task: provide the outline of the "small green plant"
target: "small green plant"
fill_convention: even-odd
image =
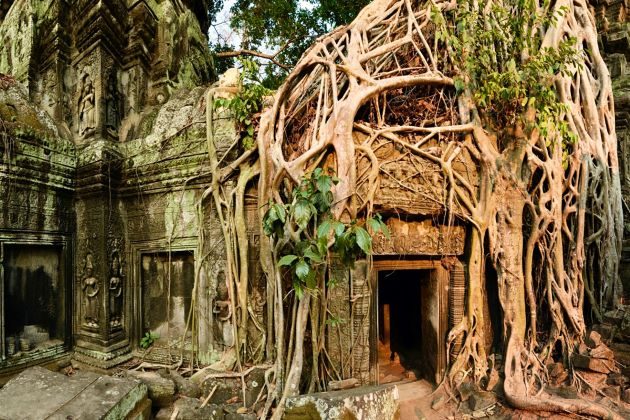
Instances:
[[[299,186],[293,189],[290,204],[271,203],[263,219],[263,229],[265,234],[277,240],[286,239],[286,244],[282,250],[282,255],[278,262],[278,267],[285,267],[292,273],[293,287],[298,297],[302,297],[305,288],[312,289],[317,287],[319,279],[323,276],[329,250],[346,266],[351,267],[358,258],[371,253],[372,238],[366,229],[371,229],[373,233],[381,232],[389,237],[389,233],[380,215],[375,216],[363,221],[354,220],[349,223],[344,223],[334,218],[331,211],[333,200],[332,186],[339,182],[330,169],[326,171],[318,167],[311,174],[304,177]],[[328,285],[332,287],[331,280]]]
[[[467,0],[462,0],[456,9],[443,15],[438,9],[434,8],[431,18],[438,28],[435,38],[452,50],[452,56],[457,58],[454,63],[455,71],[454,84],[458,93],[468,89],[485,123],[492,128],[511,127],[520,122],[528,131],[536,128],[548,142],[557,134],[563,146],[572,144],[578,139],[563,116],[569,111],[556,94],[554,84],[558,75],[566,76],[579,65],[581,56],[574,37],[566,37],[555,48],[543,47],[543,33],[531,29],[553,26],[568,12],[566,5],[555,11],[551,11],[550,2],[546,0],[541,8],[534,0],[511,1],[506,3],[497,2],[480,11],[480,4]],[[528,108],[535,111],[533,118],[526,112]]]
[[[145,333],[144,337],[141,338],[140,343],[140,347],[144,349],[147,349],[152,346],[157,339],[159,339],[159,334],[155,333],[149,331]]]
[[[233,98],[217,98],[214,105],[219,108],[221,107],[230,110],[237,123],[240,134],[243,147],[248,150],[254,147],[254,141],[255,125],[254,116],[262,110],[263,97],[270,94],[270,90],[264,87],[260,79],[259,65],[255,61],[246,59],[240,60],[243,67],[240,77],[240,90]]]

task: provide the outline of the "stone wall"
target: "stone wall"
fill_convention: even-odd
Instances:
[[[74,350],[76,360],[98,368],[108,368],[128,359],[137,350],[143,333],[142,257],[181,251],[194,255],[194,276],[198,281],[194,329],[190,334],[203,363],[217,359],[231,332],[215,319],[215,300],[223,299],[220,286],[224,268],[223,239],[209,199],[201,204],[201,197],[209,182],[206,140],[206,93],[214,76],[206,35],[208,21],[200,1],[152,0],[15,0],[9,9],[3,1],[0,13],[0,191],[6,199],[0,203],[0,244],[36,242],[61,247],[65,265],[64,280],[68,285],[68,340],[57,353]],[[217,114],[215,140],[220,154],[235,140],[234,122],[227,115]],[[4,360],[6,341],[1,328],[0,369],[20,364]],[[24,363],[50,356],[29,354]],[[235,84],[234,77],[222,84]]]
[[[25,338],[22,331],[12,331],[2,335],[0,346],[0,370],[9,370],[29,365],[36,360],[45,360],[69,350],[72,344],[70,324],[63,321],[71,317],[71,283],[72,241],[74,226],[74,214],[72,210],[75,168],[76,162],[74,144],[61,137],[52,119],[44,112],[29,104],[26,89],[13,79],[3,78],[0,82],[0,215],[0,265],[7,263],[20,252],[20,270],[31,273],[11,273],[7,270],[1,271],[0,296],[9,295],[24,298],[24,302],[33,301],[32,290],[25,282],[35,281],[60,282],[56,284],[39,285],[58,294],[54,302],[47,300],[48,304],[55,304],[54,311],[49,315],[62,323],[59,336],[64,338],[63,342],[26,352],[19,350],[18,341]],[[56,271],[62,273],[62,280],[52,273],[45,273],[35,250],[50,250],[59,260],[54,262]],[[3,297],[0,301],[0,324],[9,329],[9,320],[3,318],[10,315],[11,308],[16,302],[7,302]],[[8,276],[19,275],[10,282]]]
[[[618,141],[618,152],[621,182],[624,204],[624,236],[622,261],[619,274],[623,284],[626,300],[630,295],[630,182],[630,67],[628,63],[630,59],[630,23],[627,18],[630,11],[630,6],[626,0],[591,0],[592,11],[596,19],[599,33],[600,46],[603,51],[612,78],[615,103],[616,129]]]

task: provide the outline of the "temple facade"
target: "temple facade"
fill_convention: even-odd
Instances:
[[[226,111],[216,110],[208,116],[207,98],[233,95],[238,85],[238,73],[232,70],[218,78],[214,72],[207,37],[207,6],[204,1],[170,0],[17,0],[0,5],[0,374],[6,377],[28,366],[70,356],[77,362],[94,369],[109,370],[136,355],[169,364],[179,357],[209,365],[236,342],[231,320],[233,303],[225,283],[225,248],[220,224],[204,194],[210,181],[208,167],[208,120],[218,153],[226,159],[237,156],[235,123]],[[405,176],[406,165],[417,164],[399,157],[390,183],[382,183],[374,206],[385,215],[392,237],[375,237],[372,271],[368,274],[367,261],[358,261],[353,269],[336,272],[339,283],[330,310],[332,316],[348,322],[328,327],[327,347],[331,362],[344,377],[354,376],[362,383],[382,383],[390,372],[378,371],[396,357],[405,356],[423,377],[438,383],[442,378],[448,360],[444,344],[448,330],[462,319],[464,309],[466,224],[443,225],[438,219],[442,209],[431,202],[431,181],[419,184],[414,193],[396,188],[395,178]],[[625,2],[613,0],[593,5],[615,85],[618,135],[625,197],[630,197],[629,72],[626,65],[630,49]],[[245,201],[250,266],[251,312],[258,323],[246,334],[259,338],[269,324],[264,278],[257,259],[260,233],[256,195],[253,186]],[[627,241],[623,281],[630,280],[630,245]],[[147,342],[153,343],[151,353],[144,350]],[[486,347],[496,345],[490,336]],[[393,156],[397,150],[381,150]]]

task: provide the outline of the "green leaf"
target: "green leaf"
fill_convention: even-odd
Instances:
[[[345,225],[342,223],[338,221],[333,221],[332,224],[333,228],[335,232],[336,236],[341,236],[343,233],[345,229]]]
[[[282,267],[283,266],[290,266],[298,257],[295,255],[284,255],[278,262],[278,266]]]
[[[311,270],[310,266],[303,260],[301,260],[296,264],[295,268],[295,272],[296,276],[301,280],[304,280],[308,274]]]
[[[327,238],[329,234],[332,227],[332,222],[328,219],[327,219],[320,224],[317,229],[317,237],[320,238]]]
[[[309,222],[312,215],[311,212],[311,204],[307,201],[303,199],[299,199],[296,203],[293,209],[293,213],[295,220],[297,224],[301,229],[305,229]]]
[[[323,175],[318,177],[316,182],[318,190],[324,193],[325,193],[331,190],[332,184],[332,178],[326,175]]]
[[[279,204],[276,204],[274,205],[278,219],[283,223],[285,223],[286,219],[286,211],[283,205]]]
[[[356,242],[357,244],[365,254],[369,254],[371,250],[371,238],[368,232],[364,229],[360,227],[356,227]]]
[[[377,233],[381,228],[381,222],[378,220],[374,218],[369,218],[366,223],[369,227],[370,228],[371,228],[374,233]]]
[[[454,81],[454,86],[456,90],[457,93],[463,92],[465,88],[465,84],[463,80],[459,78],[456,78]]]
[[[300,301],[302,299],[304,294],[303,291],[301,284],[300,285],[299,281],[294,281],[293,285],[296,295]]]
[[[304,257],[309,259],[318,263],[322,263],[322,256],[315,252],[312,248],[308,248],[304,253]]]
[[[381,228],[381,230],[384,236],[388,239],[391,237],[390,232],[386,224],[382,223]]]

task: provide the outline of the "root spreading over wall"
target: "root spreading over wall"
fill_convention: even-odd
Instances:
[[[450,331],[446,345],[462,341],[463,347],[448,368],[448,382],[455,385],[466,379],[482,382],[488,373],[486,343],[486,267],[494,268],[503,316],[505,395],[514,407],[564,411],[603,417],[612,416],[605,408],[577,400],[557,400],[543,391],[547,380],[546,364],[554,357],[570,365],[570,356],[585,335],[585,314],[598,320],[602,309],[616,304],[621,291],[617,274],[622,231],[622,215],[611,81],[597,44],[596,29],[585,0],[561,0],[536,6],[558,16],[558,22],[530,28],[542,34],[540,48],[557,48],[564,39],[575,38],[581,63],[553,76],[552,85],[559,101],[567,107],[560,118],[567,123],[576,140],[567,145],[557,133],[528,128],[525,122],[535,120],[535,109],[523,106],[523,119],[508,126],[488,125],[488,110],[480,109],[470,90],[457,87],[457,56],[436,35],[439,30],[432,16],[458,8],[457,2],[415,2],[411,0],[376,0],[364,9],[354,22],[319,39],[304,55],[275,96],[273,105],[260,119],[257,150],[247,152],[228,167],[218,160],[212,142],[211,115],[208,120],[209,144],[214,181],[207,195],[213,197],[225,234],[228,259],[228,279],[235,323],[237,360],[247,359],[247,327],[248,317],[247,250],[242,197],[248,184],[258,175],[258,203],[288,203],[292,189],[317,167],[332,167],[341,181],[333,187],[334,217],[345,222],[372,216],[381,182],[394,177],[400,188],[433,200],[448,224],[456,220],[469,226],[467,262],[467,300],[463,320]],[[328,292],[324,281],[301,299],[291,298],[278,263],[283,243],[263,236],[261,240],[261,264],[267,277],[268,320],[264,346],[266,359],[274,365],[267,374],[268,408],[277,403],[276,417],[281,417],[284,399],[299,392],[318,390],[337,375],[326,360],[324,341]],[[401,180],[390,173],[387,148],[394,150],[418,171]],[[481,16],[492,13],[493,0],[482,5],[469,1],[467,7]],[[305,380],[302,373],[308,364],[313,381]],[[236,186],[228,190],[222,184],[233,178]]]

